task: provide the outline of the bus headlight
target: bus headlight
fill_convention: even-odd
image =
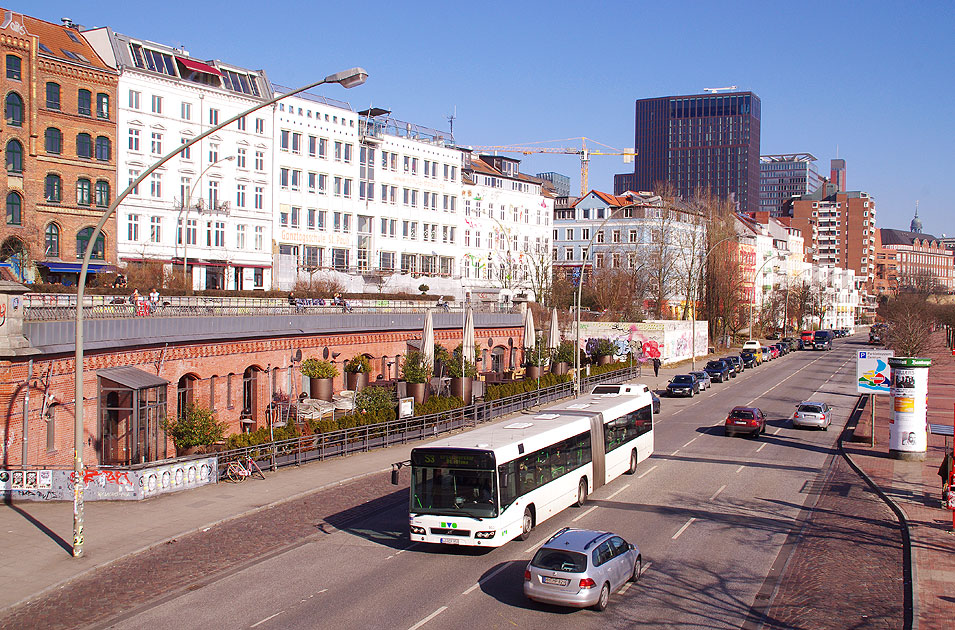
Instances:
[[[479,531],[475,533],[475,538],[482,539],[489,539],[494,537],[495,533],[492,529],[492,531]]]
[[[425,528],[412,525],[410,527],[410,532],[413,534],[420,535],[424,535],[427,533],[426,532]]]

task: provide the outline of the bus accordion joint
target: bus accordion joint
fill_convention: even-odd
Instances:
[[[405,461],[397,462],[392,464],[391,477],[391,481],[392,485],[399,485],[399,473],[400,469],[404,466],[410,466],[411,462],[409,459]]]

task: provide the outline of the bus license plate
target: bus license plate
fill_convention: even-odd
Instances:
[[[440,543],[443,544],[455,544],[453,545],[459,544],[459,540],[454,538],[440,538]]]
[[[566,586],[570,583],[568,579],[549,577],[544,576],[541,581],[545,584],[560,586]]]

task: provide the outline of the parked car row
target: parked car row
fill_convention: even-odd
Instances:
[[[682,396],[692,397],[708,389],[715,383],[722,383],[734,378],[745,370],[753,368],[763,363],[785,355],[794,349],[795,338],[764,346],[757,340],[746,341],[741,352],[737,355],[731,355],[708,361],[702,370],[676,375],[666,385],[666,395],[672,397]]]

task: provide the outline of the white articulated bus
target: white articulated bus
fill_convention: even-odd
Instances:
[[[537,413],[486,426],[411,450],[410,535],[412,541],[460,545],[499,546],[514,538],[526,539],[536,525],[573,504],[582,505],[591,492],[626,472],[632,474],[653,451],[652,399],[645,385],[596,385],[591,394],[545,407]]]

